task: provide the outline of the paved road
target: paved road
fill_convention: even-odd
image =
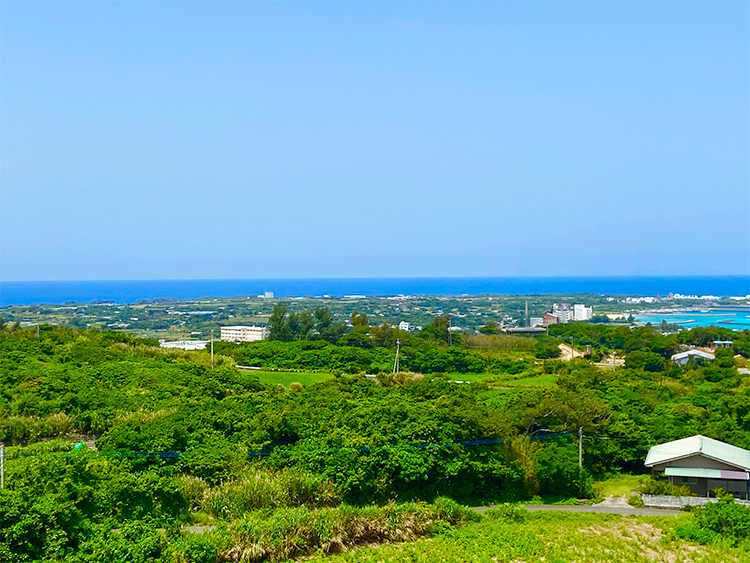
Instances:
[[[603,503],[595,505],[524,505],[530,511],[556,511],[577,512],[600,513],[617,514],[626,516],[630,515],[653,516],[673,516],[681,513],[681,511],[676,510],[649,508],[639,509],[626,505],[608,505]],[[493,507],[491,506],[484,506],[480,507],[473,507],[476,511],[483,512]]]

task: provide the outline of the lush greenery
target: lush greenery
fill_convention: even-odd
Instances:
[[[750,507],[736,504],[731,496],[725,496],[715,503],[697,507],[692,510],[694,517],[677,528],[677,535],[683,538],[700,542],[709,545],[726,545],[742,548],[746,554],[750,554]]]
[[[544,561],[589,563],[607,561],[622,563],[645,563],[653,561],[671,561],[713,563],[724,563],[728,561],[749,561],[750,557],[744,546],[737,547],[719,543],[702,546],[687,542],[681,538],[681,527],[694,526],[691,516],[638,518],[599,514],[575,514],[555,512],[542,512],[530,513],[518,508],[507,507],[487,512],[480,521],[405,545],[389,545],[361,550],[325,558],[330,563],[354,562],[359,563],[388,561],[418,563],[438,563],[448,561],[462,561],[476,563],[503,561],[533,562]],[[321,562],[323,557],[311,560]]]
[[[638,368],[647,363],[648,357],[644,358],[643,353],[653,353],[664,359],[679,351],[682,345],[706,346],[714,341],[733,341],[733,347],[727,350],[728,355],[739,354],[750,358],[750,330],[736,331],[716,326],[700,327],[669,334],[662,334],[657,328],[646,326],[635,328],[624,326],[608,326],[604,324],[570,323],[549,326],[551,334],[568,342],[581,346],[590,345],[594,351],[599,350],[623,351],[629,354],[641,351],[634,362]],[[664,368],[664,363],[657,360],[658,367],[649,371],[659,371]]]
[[[472,527],[484,527],[500,546],[507,534],[527,534],[504,517],[450,530],[472,518],[447,497],[466,504],[593,496],[593,476],[643,472],[643,459],[649,445],[698,433],[750,448],[750,378],[738,372],[733,352],[743,353],[747,333],[734,334],[735,349],[718,353],[715,363],[679,367],[665,359],[672,350],[652,329],[635,329],[637,338],[625,351],[657,355],[664,362],[630,361],[616,370],[600,369],[584,358],[570,362],[539,358],[536,343],[489,334],[471,342],[453,337],[443,316],[419,333],[402,334],[387,326],[372,327],[360,314],[336,341],[294,339],[243,344],[217,343],[214,369],[207,353],[160,349],[156,342],[117,332],[43,326],[39,332],[8,323],[0,332],[0,438],[7,447],[6,490],[0,492],[0,558],[15,561],[79,561],[122,560],[207,561],[247,557],[274,559],[320,550],[326,553],[363,543],[437,536],[433,542],[471,542]],[[238,370],[234,364],[289,370],[286,374],[319,372],[327,380],[283,387],[265,382],[254,370]],[[210,525],[212,531],[197,536],[178,532],[180,525]],[[679,342],[694,342],[706,336],[697,329],[677,335]],[[404,373],[391,375],[397,340]],[[577,429],[584,431],[583,467],[579,471]],[[557,553],[542,545],[537,553]],[[460,385],[450,378],[475,382]]]

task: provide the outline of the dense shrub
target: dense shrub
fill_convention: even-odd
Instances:
[[[736,504],[732,496],[725,496],[717,502],[693,508],[693,520],[679,527],[676,533],[681,537],[703,543],[725,542],[732,545],[747,544],[750,548],[750,507]]]
[[[322,476],[291,469],[277,472],[262,470],[246,474],[234,480],[223,483],[213,488],[203,490],[194,501],[197,508],[217,517],[226,518],[238,518],[246,513],[257,509],[307,506],[311,508],[337,505],[341,503],[341,497],[330,482]]]
[[[638,486],[636,490],[639,494],[678,496],[696,496],[687,485],[677,486],[668,481],[664,481],[653,479],[648,479]]]

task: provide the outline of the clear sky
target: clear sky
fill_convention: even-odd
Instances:
[[[748,274],[750,266],[750,3],[712,1],[704,2],[376,2],[0,2],[0,225],[2,280],[423,276]]]

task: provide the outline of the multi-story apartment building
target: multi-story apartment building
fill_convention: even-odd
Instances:
[[[225,341],[240,342],[245,342],[258,341],[267,339],[269,335],[269,331],[267,327],[255,326],[225,326],[221,328],[221,340]]]
[[[573,320],[578,321],[584,321],[592,319],[593,316],[592,307],[587,307],[582,304],[575,304],[573,307]]]

